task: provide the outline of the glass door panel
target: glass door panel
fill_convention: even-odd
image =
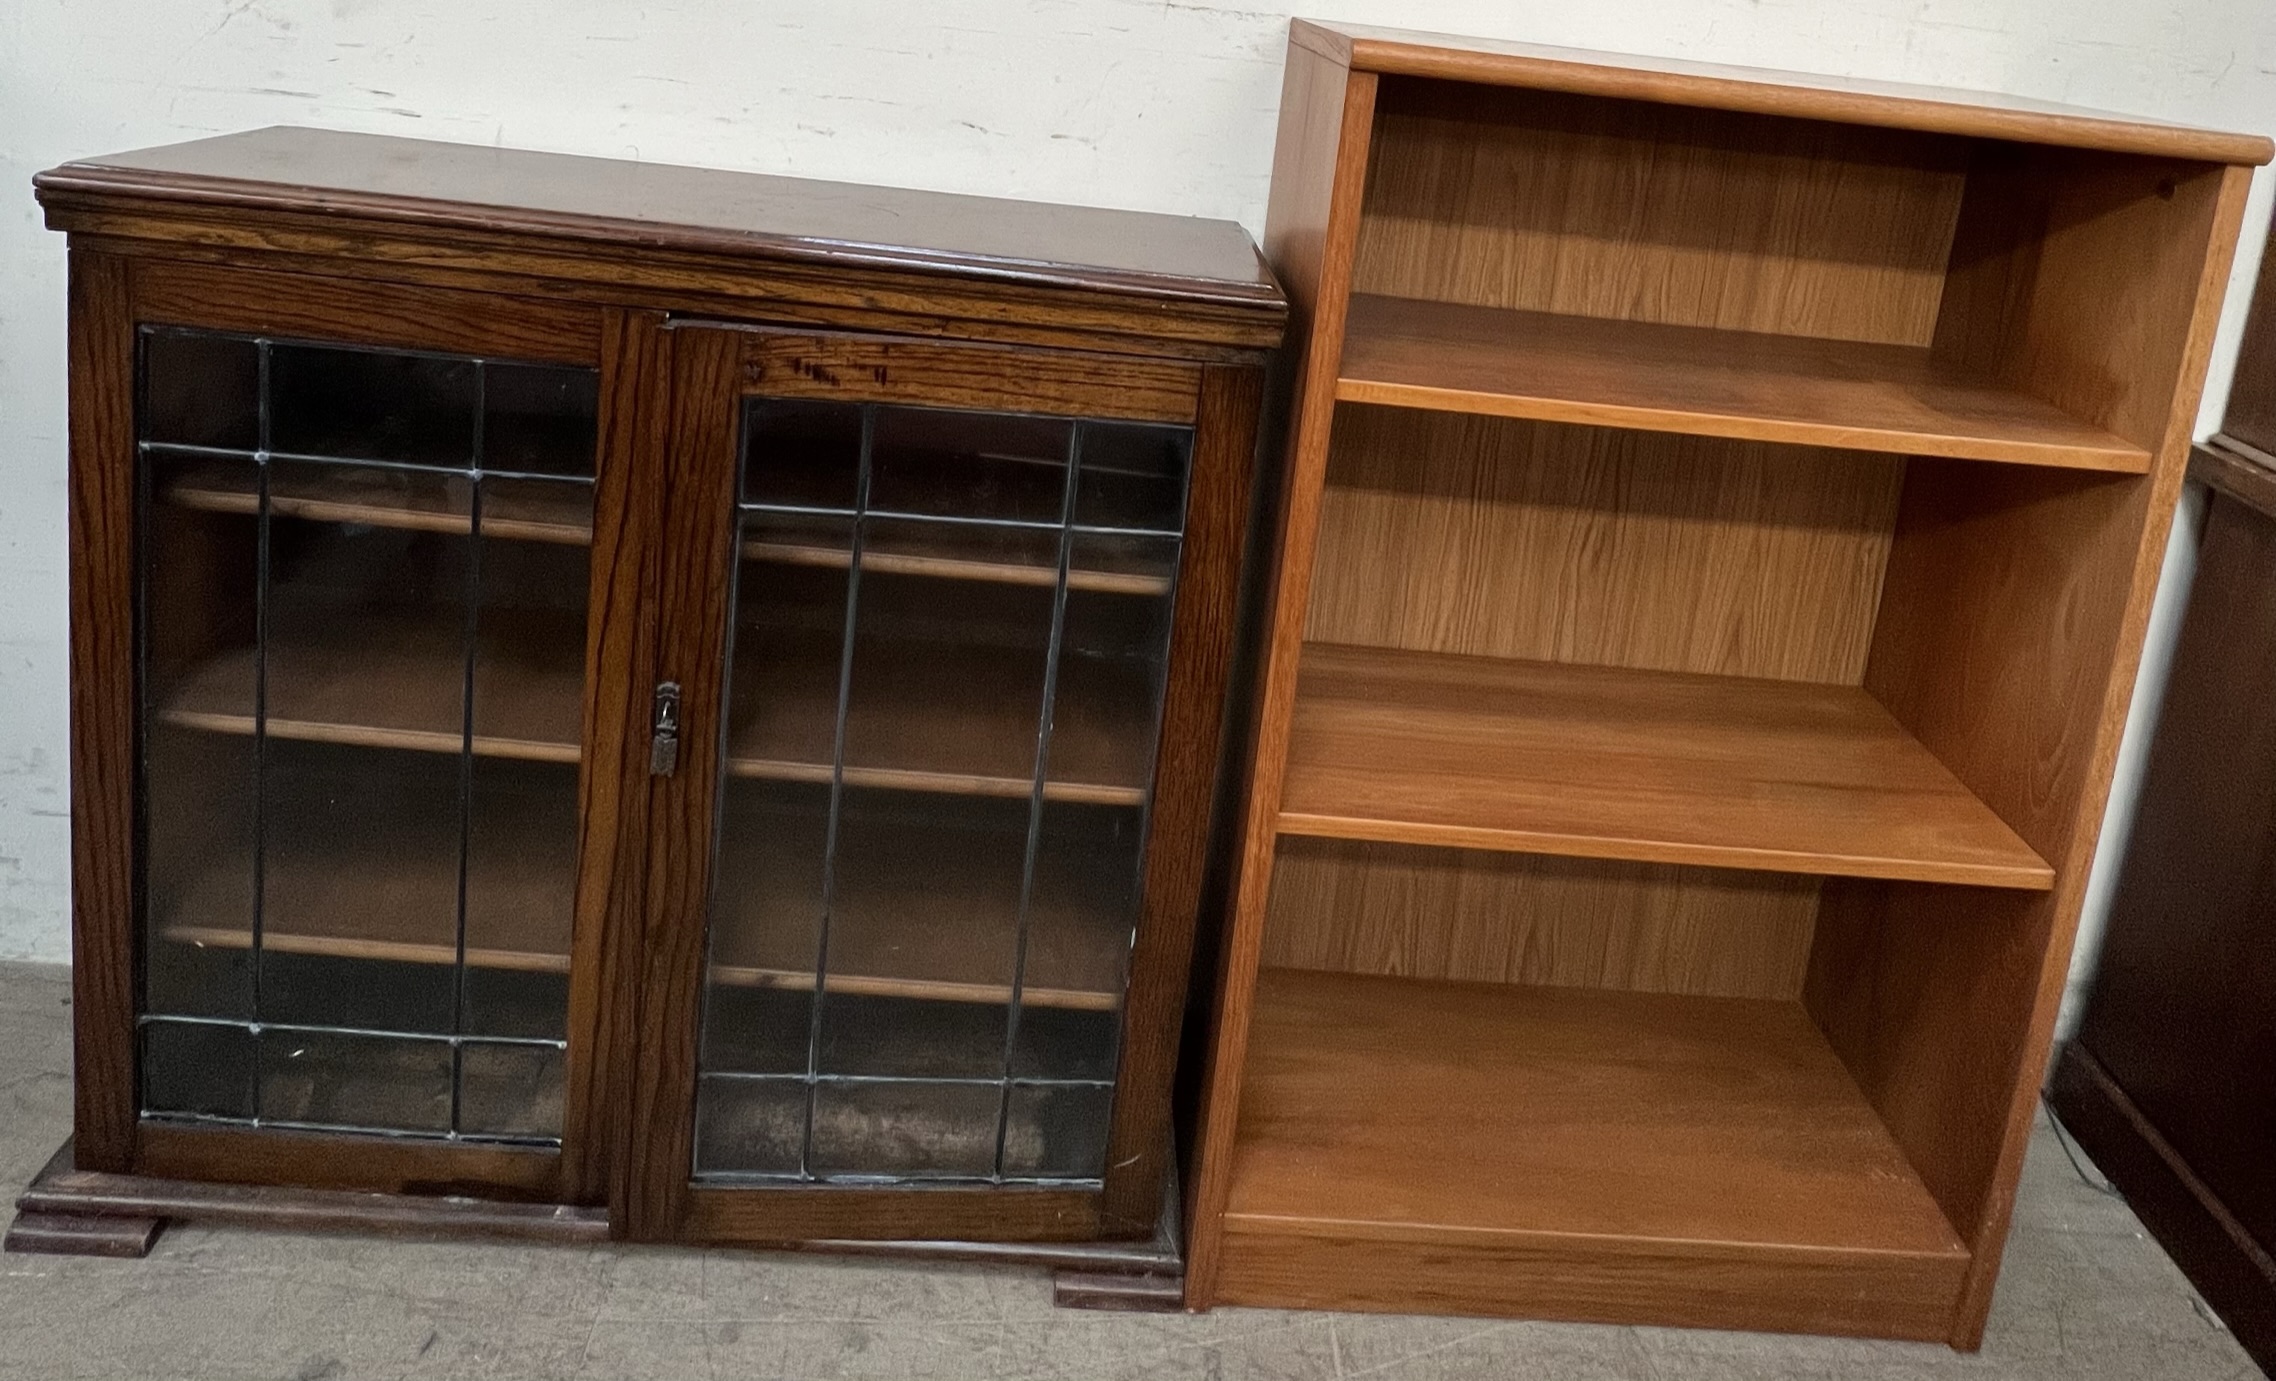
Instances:
[[[140,1106],[148,1118],[546,1144],[560,1140],[597,391],[594,371],[422,352],[351,348],[170,328],[144,328],[140,341],[142,815],[145,925]]]
[[[741,412],[737,561],[693,1155],[698,1183],[1100,1184],[1144,844],[1190,450],[1190,429],[885,404],[749,398]]]

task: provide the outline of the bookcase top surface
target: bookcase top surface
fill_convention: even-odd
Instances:
[[[43,201],[93,194],[259,212],[303,211],[479,233],[530,234],[652,248],[736,254],[759,258],[935,272],[1252,308],[1276,316],[1286,309],[1280,290],[1246,232],[1232,221],[901,189],[284,126],[65,163],[33,179]]]
[[[1340,63],[1385,75],[1413,76],[2033,143],[2236,164],[2266,165],[2276,153],[2276,144],[2263,135],[2222,132],[2000,94],[1725,65],[1359,25],[1292,20],[1292,40]]]

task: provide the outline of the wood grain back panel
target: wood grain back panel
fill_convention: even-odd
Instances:
[[[1856,685],[1865,665],[1905,461],[1882,455],[1346,405],[1340,410],[1322,512],[1307,636],[1310,640],[1475,655]]]
[[[1821,885],[1816,877],[1291,837],[1280,842],[1264,948],[1265,967],[1406,977],[1711,996],[1792,999],[1801,994]]]
[[[1914,345],[1931,339],[1965,177],[1967,144],[1945,137],[1538,92],[1386,78],[1382,93],[1354,279],[1354,291],[1620,319]]]

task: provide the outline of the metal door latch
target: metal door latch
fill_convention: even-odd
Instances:
[[[651,754],[651,774],[657,776],[671,776],[676,770],[679,753],[680,708],[681,688],[678,682],[663,682],[656,686],[653,699]]]

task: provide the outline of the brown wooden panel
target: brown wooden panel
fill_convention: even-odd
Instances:
[[[692,1149],[701,991],[720,762],[704,745],[719,743],[725,685],[736,478],[738,339],[734,332],[700,329],[667,331],[659,367],[671,381],[658,538],[655,675],[682,686],[681,750],[675,774],[650,780],[643,922],[637,947],[640,1053],[612,1178],[612,1228],[631,1240],[664,1240],[684,1232]]]
[[[662,315],[611,310],[604,315],[597,453],[583,693],[577,891],[571,942],[568,1081],[565,1096],[564,1195],[579,1204],[605,1201],[619,1132],[632,1113],[631,1075],[637,1054],[642,904],[646,876],[649,694],[655,678],[655,552],[663,527],[664,422],[670,381],[663,370]]]
[[[1962,187],[1966,145],[1939,136],[1592,99],[1554,93],[1394,80],[1383,87],[1354,276],[1355,292],[1617,319],[1912,345],[1930,340]]]
[[[1855,685],[1864,667],[1905,462],[1893,457],[1348,406],[1339,412],[1321,512],[1306,636],[1312,640],[1477,655]]]
[[[553,1243],[594,1243],[608,1239],[605,1211],[538,1202],[338,1189],[311,1189],[272,1184],[217,1183],[73,1170],[68,1141],[25,1191],[19,1203],[40,1211],[114,1218],[198,1221],[306,1232],[358,1231],[432,1238],[449,1237],[514,1238]]]
[[[1927,348],[1635,322],[1378,296],[1355,296],[1337,397],[1345,401],[1686,434],[2138,473],[2149,467],[2147,451],[2021,391],[1937,360]]]
[[[2140,203],[2051,235],[2034,279],[2032,320],[2075,333],[2079,389],[2098,369],[2134,368],[2142,382],[2103,395],[2130,416],[2160,386],[2164,415],[2148,477],[2105,479],[1942,461],[1914,462],[1893,543],[1866,688],[2056,870],[2055,890],[2039,901],[1914,887],[1827,887],[1807,998],[1922,1176],[1976,1250],[1951,1341],[1972,1348],[1981,1337],[2126,711],[2250,178],[2230,169],[2208,203],[2186,182],[2166,201],[2177,246],[2140,246]],[[2034,387],[2058,377],[2052,344],[2034,356]],[[2144,256],[2140,282],[2108,269],[2136,247]],[[2083,334],[2100,320],[2114,320],[2108,342]],[[2094,274],[2087,246],[2113,257]]]
[[[2269,162],[2273,147],[2265,136],[2225,133],[2002,94],[1788,72],[1489,39],[1298,19],[1292,22],[1292,42],[1356,69],[1650,101],[1700,109],[1745,111],[1983,137],[2259,164]]]
[[[896,1240],[922,1238],[949,1241],[1073,1241],[1100,1234],[1099,1197],[1094,1191],[1008,1187],[962,1188],[806,1187],[791,1188],[697,1187],[684,1190],[686,1207],[680,1230],[688,1239],[709,1242],[763,1244],[824,1238]]]
[[[492,357],[592,365],[601,353],[601,313],[593,307],[535,298],[469,294],[415,286],[145,259],[135,270],[135,313],[138,321],[395,348],[433,349]]]
[[[145,1121],[139,1129],[137,1154],[131,1173],[142,1176],[246,1185],[278,1185],[399,1194],[558,1202],[562,1160],[553,1150],[446,1143],[418,1138],[208,1127]]]
[[[1259,306],[1275,304],[1279,295],[1241,228],[1229,221],[908,190],[315,129],[280,126],[68,163],[35,179],[44,197],[103,194],[253,212],[284,208],[476,233],[523,232],[575,240],[714,250],[855,268],[918,268],[973,276]]]
[[[1246,1051],[1249,1014],[1269,893],[1282,768],[1293,705],[1335,403],[1333,395],[1364,185],[1376,83],[1290,44],[1266,235],[1266,252],[1288,279],[1304,345],[1294,372],[1271,571],[1247,804],[1230,892],[1234,899],[1220,958],[1216,1025],[1205,1056],[1188,1204],[1188,1303],[1205,1309],[1212,1301]]]
[[[1212,369],[1203,378],[1168,666],[1150,806],[1141,916],[1133,946],[1100,1221],[1110,1235],[1149,1229],[1159,1213],[1162,1180],[1169,1172],[1173,1137],[1169,1115],[1222,754],[1227,682],[1233,653],[1237,600],[1264,382],[1261,370]]]
[[[2223,219],[2228,175],[2216,165],[1990,146],[1977,150],[1955,240],[1934,346],[1940,359],[2002,380],[2162,458],[2180,388],[2196,393],[2202,382],[2190,371],[2198,287],[2206,254]]]
[[[1638,1243],[1547,1234],[1508,1234],[1455,1242],[1414,1242],[1341,1234],[1331,1225],[1268,1223],[1242,1218],[1228,1222],[1217,1299],[1225,1305],[1486,1316],[1674,1327],[1826,1333],[1920,1340],[1941,1340],[1964,1268],[1965,1258],[1893,1253],[1815,1252],[1774,1247],[1666,1242]]]
[[[2268,920],[2276,904],[2276,717],[2269,712],[2276,676],[2276,522],[2222,494],[2211,498],[2190,593],[2092,992],[2077,1038],[2199,1181],[2258,1242],[2276,1244],[2276,1070],[2276,944],[2271,944]]]
[[[1191,303],[1170,314],[1150,299],[904,271],[762,261],[724,253],[643,249],[637,256],[523,235],[448,236],[369,220],[279,210],[250,221],[235,211],[77,194],[47,198],[48,225],[85,247],[132,257],[287,271],[368,282],[405,283],[751,321],[1062,347],[1230,363],[1254,363],[1282,338],[1281,311]]]
[[[802,397],[1089,417],[1109,417],[1183,424],[1193,423],[1201,371],[1182,363],[853,335],[807,335],[754,330],[742,335],[741,381],[749,391],[773,397]]]
[[[71,634],[71,764],[75,1145],[84,1169],[127,1170],[135,1151],[136,882],[135,557],[134,343],[129,266],[125,260],[74,250],[71,255],[68,357],[70,436],[69,515]]]
[[[1790,1000],[1800,995],[1818,903],[1819,879],[1802,875],[1702,869],[1289,837],[1280,843],[1262,958],[1265,966],[1419,978]]]

